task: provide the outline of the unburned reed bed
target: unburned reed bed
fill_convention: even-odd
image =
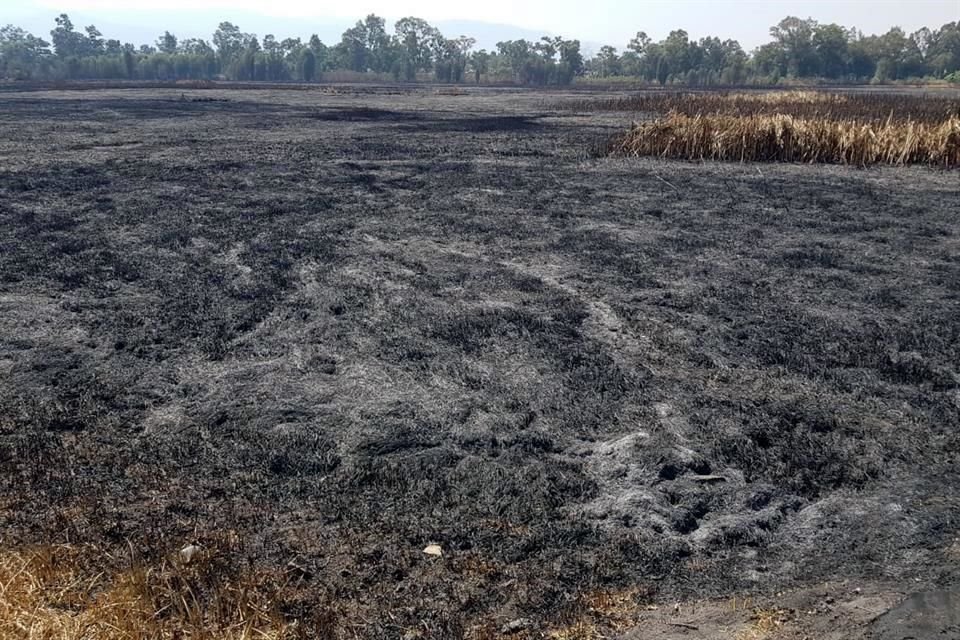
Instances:
[[[880,123],[890,121],[938,124],[952,117],[960,117],[960,99],[938,96],[872,92],[835,92],[802,90],[798,91],[734,92],[647,92],[625,97],[567,102],[557,106],[566,109],[604,111],[616,111],[653,114],[676,113],[689,116],[704,115],[757,116],[790,115],[798,118],[844,120]]]
[[[751,116],[707,115],[690,116],[682,113],[671,113],[667,117],[637,124],[625,135],[613,141],[608,151],[613,154],[656,156],[694,160],[830,163],[864,166],[877,164],[896,165],[919,164],[944,167],[960,167],[960,117],[952,117],[938,124],[888,121],[884,123],[865,123],[852,120],[839,120],[799,118],[788,115],[755,115]]]

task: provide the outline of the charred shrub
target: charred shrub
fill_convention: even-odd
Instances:
[[[841,425],[826,411],[797,402],[772,400],[759,404],[748,403],[740,417],[744,425],[740,433],[721,436],[715,445],[715,456],[725,464],[743,470],[747,482],[766,482],[797,495],[813,499],[825,492],[844,487],[859,488],[880,475],[883,467],[883,460],[877,452],[879,446],[864,433]]]
[[[496,339],[529,339],[533,336],[551,330],[553,326],[549,318],[526,310],[513,308],[497,308],[493,309],[482,309],[476,312],[455,316],[436,329],[435,336],[469,353],[479,352],[488,341]]]
[[[816,268],[833,269],[843,268],[844,262],[844,256],[837,248],[820,243],[816,243],[787,251],[779,255],[783,264],[791,268],[802,269]]]
[[[312,475],[322,475],[334,471],[340,464],[340,457],[337,452],[335,443],[323,435],[299,429],[284,430],[267,438],[265,445],[268,467],[271,473],[287,476]]]
[[[659,285],[651,275],[656,268],[662,268],[671,261],[663,248],[653,244],[639,245],[625,242],[610,232],[598,230],[581,231],[564,233],[554,246],[555,249],[575,256],[577,260],[616,273],[621,277],[632,281],[635,285],[654,288]]]

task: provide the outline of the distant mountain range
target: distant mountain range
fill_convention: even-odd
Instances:
[[[153,12],[149,11],[125,12],[74,12],[69,15],[77,30],[89,24],[95,24],[105,37],[136,44],[153,44],[166,29],[181,39],[202,38],[209,41],[220,22],[230,21],[244,31],[254,33],[261,37],[271,33],[279,39],[298,36],[305,40],[316,33],[325,44],[332,45],[340,41],[342,33],[363,16],[350,20],[339,18],[284,18],[241,11],[221,10],[200,10],[191,12]],[[494,50],[498,41],[522,39],[538,40],[545,35],[553,35],[546,31],[538,31],[510,25],[467,20],[445,20],[431,23],[449,38],[465,35],[476,38],[478,49]],[[4,8],[0,24],[13,23],[49,41],[49,31],[55,27],[56,11],[19,10]],[[584,52],[587,56],[600,47],[594,43],[583,43]],[[398,17],[387,18],[388,28],[392,33],[392,24]],[[561,34],[573,38],[576,34]]]

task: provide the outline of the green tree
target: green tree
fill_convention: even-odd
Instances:
[[[176,36],[167,31],[165,31],[163,35],[158,38],[156,42],[156,47],[159,52],[167,54],[175,54],[178,50],[178,40]]]
[[[395,33],[399,44],[403,77],[409,81],[414,80],[418,71],[429,69],[432,63],[432,54],[431,43],[435,41],[439,32],[423,19],[412,17],[405,17],[395,23]]]
[[[301,63],[301,78],[306,82],[313,82],[316,76],[317,61],[316,56],[310,48],[304,50]]]
[[[584,60],[581,51],[581,44],[579,40],[561,40],[558,45],[560,59],[559,82],[563,84],[568,84],[572,82],[574,78],[583,75],[584,71]]]
[[[133,53],[129,50],[124,50],[122,56],[126,79],[134,79],[136,71],[136,59]]]
[[[608,45],[602,47],[594,58],[593,65],[595,73],[602,77],[606,77],[619,75],[620,71],[619,58],[616,48]]]
[[[105,42],[100,31],[94,25],[90,25],[85,28],[86,36],[83,55],[99,55],[104,54]]]
[[[509,68],[514,80],[522,84],[526,84],[528,80],[528,63],[532,53],[532,49],[531,44],[527,41],[522,39],[500,42],[497,43],[498,54],[505,62]]]
[[[229,22],[221,22],[214,34],[212,39],[221,63],[225,68],[229,65],[250,46],[251,41],[255,39],[254,35],[241,32],[238,27]]]
[[[0,77],[10,77],[16,79],[30,79],[39,75],[45,70],[44,63],[50,56],[49,45],[46,41],[36,37],[20,28],[10,25],[0,28]]]
[[[553,61],[558,52],[559,38],[552,38],[544,35],[541,40],[533,45],[533,50],[542,57],[544,61]]]
[[[925,53],[926,63],[931,72],[938,77],[943,77],[960,69],[960,22],[952,22],[944,25],[939,29],[931,32],[929,44]]]
[[[675,77],[685,77],[687,72],[692,68],[691,51],[692,46],[687,32],[681,29],[672,31],[660,45],[663,52],[662,64],[666,66],[666,73]]]
[[[475,81],[476,84],[480,84],[482,76],[489,72],[491,55],[484,49],[472,53],[470,57],[470,67],[474,75]]]
[[[763,45],[757,48],[753,55],[752,63],[756,73],[761,77],[763,82],[776,84],[785,72],[787,64],[785,51],[779,43],[774,42]]]
[[[314,55],[316,59],[317,73],[322,73],[328,69],[330,65],[330,53],[329,49],[320,39],[315,33],[311,37],[307,46]]]
[[[814,25],[811,40],[811,44],[817,60],[817,69],[819,74],[826,78],[839,79],[847,73],[849,66],[849,50],[848,45],[850,37],[845,28],[835,24]]]
[[[811,19],[803,20],[794,16],[789,16],[770,29],[770,33],[782,50],[786,61],[786,74],[791,77],[807,77],[816,73],[817,62],[813,44],[813,33],[817,26],[817,22]]]
[[[188,54],[202,56],[210,55],[214,53],[214,50],[208,42],[202,39],[191,38],[182,41],[179,45],[179,51]]]
[[[459,83],[464,81],[467,67],[470,57],[470,53],[476,44],[476,39],[472,37],[462,35],[452,41],[454,54],[452,61],[452,81]]]
[[[894,27],[874,41],[874,53],[876,57],[877,65],[873,80],[877,82],[884,82],[908,76],[913,56],[915,44],[909,40],[904,31],[898,27]]]
[[[69,56],[81,56],[85,54],[86,46],[86,38],[81,34],[75,31],[72,22],[67,14],[60,14],[55,20],[57,27],[51,31],[51,37],[56,55],[62,58]]]
[[[280,55],[286,59],[291,61],[302,60],[302,53],[305,47],[299,38],[286,38],[279,43]]]
[[[341,41],[337,46],[339,56],[346,69],[358,72],[366,72],[369,67],[369,51],[367,47],[367,40],[368,34],[366,24],[359,20],[355,26],[345,31],[342,35]]]
[[[389,72],[394,62],[395,51],[390,38],[386,30],[386,24],[384,19],[373,14],[369,14],[364,21],[364,26],[366,38],[366,47],[369,66],[374,72]]]
[[[627,46],[627,50],[631,51],[639,58],[643,57],[651,43],[650,37],[643,31],[639,31],[634,38],[633,37]]]
[[[749,58],[747,54],[743,49],[738,41],[734,40],[727,40],[722,44],[725,50],[724,61],[724,67],[721,72],[720,83],[727,86],[740,85],[746,81]]]

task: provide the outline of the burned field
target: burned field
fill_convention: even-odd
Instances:
[[[452,96],[421,88],[381,95],[296,91],[169,91],[141,89],[0,95],[0,567],[24,567],[59,588],[63,571],[90,588],[58,602],[53,622],[31,608],[40,624],[123,624],[90,615],[91,603],[117,592],[143,609],[119,638],[207,632],[218,638],[252,627],[277,637],[391,638],[592,637],[630,626],[632,612],[669,601],[772,593],[831,580],[909,590],[955,585],[960,573],[960,430],[960,181],[955,170],[697,163],[590,155],[595,144],[629,125],[622,114],[560,110],[535,93],[491,90]],[[15,638],[18,610],[9,593],[0,607],[0,632]],[[200,559],[178,553],[191,544]]]

